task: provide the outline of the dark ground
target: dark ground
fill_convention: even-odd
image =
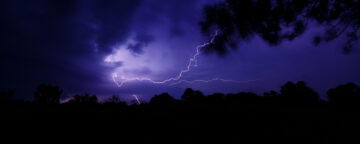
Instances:
[[[251,93],[244,92],[235,94],[214,94],[205,96],[199,91],[187,89],[180,100],[175,99],[166,93],[154,96],[149,103],[135,104],[130,105],[114,97],[103,103],[98,103],[96,96],[82,95],[76,95],[71,101],[61,104],[52,94],[56,93],[49,85],[47,91],[39,87],[33,102],[12,99],[13,92],[1,92],[1,128],[3,140],[9,139],[13,142],[21,140],[52,143],[57,142],[101,142],[112,141],[118,143],[183,143],[187,144],[192,143],[295,143],[303,144],[308,143],[320,144],[325,143],[357,143],[359,137],[358,133],[360,88],[356,85],[351,83],[328,90],[328,101],[320,100],[318,94],[301,82],[293,83],[289,82],[282,87],[280,93],[272,91],[261,96]]]

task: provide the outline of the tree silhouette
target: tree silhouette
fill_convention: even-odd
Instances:
[[[303,34],[310,22],[314,21],[326,28],[325,32],[314,37],[313,41],[316,45],[323,41],[331,41],[345,33],[348,39],[344,45],[344,52],[347,53],[351,51],[353,42],[358,39],[360,24],[360,1],[356,0],[226,0],[213,5],[209,5],[204,8],[204,20],[200,22],[202,31],[205,35],[209,35],[214,28],[220,30],[220,33],[212,45],[210,45],[205,49],[208,51],[214,51],[221,55],[228,53],[228,46],[236,49],[236,45],[239,41],[249,39],[257,35],[267,42],[271,45],[276,45],[285,40],[292,40]]]
[[[289,97],[289,99],[295,102],[311,102],[318,101],[319,99],[319,95],[312,89],[308,87],[307,86],[305,82],[301,81],[300,81],[295,84],[291,82],[286,83],[281,89],[280,91],[282,96]]]
[[[166,105],[170,104],[170,105],[174,103],[175,101],[175,99],[167,93],[163,93],[159,95],[155,95],[150,101],[150,104],[159,105]]]
[[[319,95],[302,81],[295,82],[288,82],[281,87],[280,92],[270,91],[260,95],[249,92],[241,92],[233,94],[227,94],[217,93],[206,95],[199,91],[187,88],[179,100],[166,93],[155,95],[148,103],[144,100],[142,104],[128,105],[120,101],[119,96],[112,96],[103,103],[99,103],[96,95],[82,94],[77,94],[67,103],[46,107],[38,107],[42,104],[37,101],[33,103],[29,102],[14,101],[6,105],[0,105],[0,110],[5,123],[18,130],[22,130],[30,126],[33,129],[42,129],[49,133],[62,129],[88,135],[102,133],[107,139],[110,133],[117,136],[115,140],[120,140],[125,143],[182,143],[186,144],[191,143],[287,143],[318,143],[322,144],[333,143],[350,143],[358,139],[357,134],[352,132],[358,130],[355,126],[358,122],[360,87],[353,83],[341,85],[328,91],[328,101],[318,99]],[[39,94],[52,96],[51,89],[57,89],[53,86],[45,85],[38,88]],[[11,97],[12,92],[0,92],[1,96]],[[80,137],[87,140],[92,139],[87,137]],[[59,127],[53,129],[54,125]]]
[[[57,86],[55,86],[44,84],[42,84],[38,86],[37,90],[34,95],[35,97],[34,101],[38,103],[47,104],[59,104],[60,100],[60,95],[62,94],[62,90]]]
[[[103,104],[110,106],[115,106],[113,107],[120,106],[125,106],[123,107],[127,106],[127,103],[126,102],[121,100],[119,97],[120,96],[114,95],[113,96],[107,99]]]
[[[119,97],[115,95],[112,96],[112,97],[107,100],[107,102],[113,103],[117,104],[115,103],[120,103],[121,101]]]
[[[279,96],[279,93],[273,90],[269,91],[271,92],[265,92],[264,95],[266,97],[274,97]]]
[[[91,95],[91,96],[88,94],[77,94],[67,103],[78,104],[96,104],[98,103],[98,99],[96,95]]]
[[[184,93],[181,97],[181,99],[185,102],[189,103],[198,104],[202,103],[205,97],[204,96],[201,91],[194,91],[193,89],[189,88],[187,88]]]
[[[333,103],[344,104],[354,103],[358,103],[360,99],[360,87],[353,83],[347,83],[349,84],[341,85],[335,88],[329,89],[327,93],[329,101]]]
[[[341,85],[335,88],[329,89],[327,93],[328,96],[331,113],[334,123],[336,123],[334,132],[333,132],[337,139],[333,139],[338,143],[343,143],[341,142],[350,143],[356,140],[355,136],[353,132],[354,131],[359,128],[357,126],[360,119],[358,115],[360,107],[359,102],[360,99],[359,90],[360,89],[356,84],[352,83],[346,83],[348,84]]]

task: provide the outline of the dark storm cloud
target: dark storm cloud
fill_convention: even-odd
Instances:
[[[131,51],[136,54],[140,54],[143,53],[143,49],[151,42],[155,40],[156,39],[152,36],[147,34],[138,34],[134,39],[134,43],[130,43],[127,48]]]
[[[125,1],[113,0],[107,1],[99,0],[94,2],[94,4],[91,10],[93,15],[91,18],[91,21],[95,26],[94,30],[96,31],[96,40],[100,48],[110,50],[111,46],[118,42],[126,37],[130,27],[129,26],[130,21],[135,8],[140,4],[137,0]]]
[[[129,1],[107,0],[108,1],[96,0],[36,0],[32,1],[22,0],[6,0],[0,2],[0,40],[1,80],[0,85],[3,90],[9,88],[14,89],[18,92],[17,96],[22,97],[32,97],[30,96],[24,96],[32,93],[36,86],[41,83],[52,83],[60,85],[65,89],[69,87],[92,87],[104,80],[102,72],[107,70],[100,63],[106,54],[112,51],[112,45],[119,43],[125,40],[129,33],[129,24],[133,13],[140,2],[135,0]]]
[[[196,0],[198,1],[190,0],[178,0],[174,1],[164,0],[144,0],[141,4],[136,13],[136,17],[134,17],[133,29],[138,33],[149,33],[149,31],[155,27],[161,27],[163,31],[169,31],[169,36],[178,37],[184,36],[185,33],[187,33],[189,26],[198,27],[198,22],[200,18],[200,14],[203,4],[207,2],[214,1],[212,0]]]
[[[122,40],[128,35],[128,22],[130,21],[133,12],[138,5],[138,1],[97,1],[65,0],[49,1],[45,0],[29,1],[14,0],[16,1],[10,1],[2,2],[2,20],[1,29],[2,27],[1,42],[9,51],[17,49],[28,50],[54,50],[54,49],[62,51],[75,53],[84,52],[92,52],[93,48],[90,44],[91,40],[95,42],[98,50],[102,52],[109,52],[113,44]],[[58,53],[60,51],[53,51]]]

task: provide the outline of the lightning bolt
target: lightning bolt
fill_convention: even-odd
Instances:
[[[137,103],[137,104],[141,104],[141,103],[137,95],[133,94],[132,96],[134,97]]]
[[[219,78],[212,78],[214,79],[206,80],[180,80],[174,83],[170,84],[169,85],[169,86],[173,86],[181,83],[187,83],[192,84],[197,82],[210,83],[208,82],[219,81],[224,82],[239,83],[247,83],[251,82],[258,81],[258,79],[253,80],[239,81],[234,80],[230,80]]]
[[[164,84],[172,81],[176,81],[177,82],[173,83],[167,85],[170,86],[176,85],[182,83],[188,83],[203,82],[208,83],[214,81],[230,82],[235,83],[243,83],[255,81],[257,80],[242,81],[230,80],[228,80],[220,78],[215,78],[208,80],[191,80],[193,81],[185,80],[179,80],[182,78],[183,74],[189,72],[192,66],[196,67],[198,66],[197,62],[197,58],[200,54],[201,49],[208,46],[212,44],[214,44],[215,39],[219,34],[219,32],[218,29],[212,37],[210,41],[205,43],[201,45],[199,45],[194,49],[196,50],[194,55],[190,58],[186,68],[180,71],[179,74],[174,77],[160,81],[155,81],[149,78],[141,78],[137,77],[133,78],[128,78],[120,77],[116,74],[118,73],[113,73],[112,76],[113,81],[118,87],[122,87],[125,83],[132,81],[147,81],[154,84]],[[137,97],[135,97],[138,102],[139,102]],[[119,79],[120,81],[116,80]]]

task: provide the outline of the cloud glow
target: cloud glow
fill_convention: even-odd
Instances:
[[[201,49],[210,45],[214,44],[215,39],[219,35],[219,31],[216,31],[209,42],[199,45],[195,49],[195,54],[189,59],[185,69],[180,70],[177,75],[163,80],[154,80],[149,77],[142,75],[136,71],[142,68],[153,68],[151,67],[159,64],[153,64],[143,57],[132,53],[125,48],[126,44],[119,47],[115,53],[106,57],[104,61],[108,63],[120,62],[124,62],[124,65],[116,69],[116,71],[112,73],[112,80],[118,87],[122,87],[125,83],[133,81],[147,81],[154,84],[166,84],[170,86],[185,82],[187,83],[202,82],[207,83],[215,81],[229,82],[234,83],[240,83],[251,82],[249,81],[244,81],[229,80],[221,78],[213,78],[209,80],[198,79],[194,80],[181,80],[182,76],[186,73],[190,71],[192,67],[197,67],[198,56],[201,54]]]

